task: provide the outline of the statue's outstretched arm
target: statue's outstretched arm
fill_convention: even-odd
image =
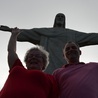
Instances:
[[[13,28],[7,27],[9,26],[0,25],[0,30],[2,31],[6,31],[11,32]]]

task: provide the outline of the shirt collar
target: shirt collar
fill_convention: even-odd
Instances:
[[[80,62],[76,64],[66,64],[61,67],[63,68],[75,65],[84,64],[86,64],[84,62]]]

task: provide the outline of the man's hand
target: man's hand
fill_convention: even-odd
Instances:
[[[19,30],[16,26],[15,28],[13,28],[11,33],[15,36],[18,36],[20,33],[20,28]]]
[[[7,27],[9,26],[0,25],[0,30],[4,31],[8,31],[11,32],[12,30],[12,28]]]

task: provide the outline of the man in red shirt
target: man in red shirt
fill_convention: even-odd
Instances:
[[[24,67],[19,58],[16,52],[16,46],[17,36],[19,35],[20,31],[18,28],[14,28],[11,33],[11,35],[8,46],[8,64],[10,69],[8,78],[7,78],[6,82],[3,87],[0,94],[0,98],[58,98],[58,89],[55,81],[52,75],[46,74],[43,72],[42,72],[46,67],[46,66],[48,63],[48,54],[42,47],[38,47],[32,48],[29,50],[27,52],[24,60],[26,64],[27,69],[25,68]]]

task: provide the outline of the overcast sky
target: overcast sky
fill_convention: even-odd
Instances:
[[[6,25],[10,27],[16,27],[28,29],[36,27],[40,28],[43,27],[52,27],[54,22],[55,15],[60,12],[65,14],[66,16],[66,27],[72,29],[84,32],[89,33],[93,32],[98,33],[98,1],[96,0],[0,0],[0,24],[2,25]],[[7,46],[10,36],[10,32],[6,32],[0,31],[0,89],[2,88],[4,84],[9,73],[9,70],[7,62]],[[94,46],[89,46],[81,48],[82,51],[82,55],[80,61],[89,62],[98,62],[98,45]],[[17,49],[17,53],[18,53],[20,58],[22,61],[23,63],[23,58],[26,51],[33,46],[33,44],[22,42],[18,42]]]

